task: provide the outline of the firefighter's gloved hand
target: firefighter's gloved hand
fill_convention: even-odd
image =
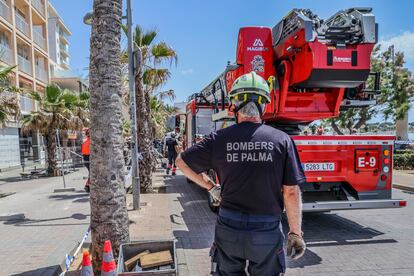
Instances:
[[[291,257],[291,258],[296,260],[300,258],[304,255],[306,249],[306,245],[305,242],[302,237],[294,233],[289,233],[288,235],[287,248],[287,256]]]
[[[215,185],[209,190],[208,191],[210,194],[213,200],[213,205],[218,206],[220,204],[221,200],[221,186],[219,185]]]

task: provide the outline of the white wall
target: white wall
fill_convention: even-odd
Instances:
[[[1,128],[0,131],[0,169],[9,167],[20,166],[20,154],[19,141],[18,128]]]

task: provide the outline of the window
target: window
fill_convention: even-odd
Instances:
[[[23,13],[25,12],[23,12],[16,7],[15,6],[15,10],[17,13],[18,14],[24,19],[26,20],[26,15]]]
[[[29,60],[29,52],[27,48],[23,46],[19,45],[17,48],[17,51],[18,55],[26,59],[27,60]]]
[[[9,42],[9,38],[5,32],[1,31],[0,32],[0,44],[1,44],[8,47],[8,49],[10,44]],[[0,0],[2,1],[4,0]]]

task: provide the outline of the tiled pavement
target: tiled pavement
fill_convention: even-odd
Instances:
[[[6,197],[0,198],[0,214],[23,213],[26,219],[16,220],[0,221],[0,275],[54,275],[58,269],[66,254],[75,247],[89,226],[89,202],[88,195],[82,189],[85,181],[82,176],[87,175],[86,169],[82,168],[80,171],[66,175],[66,185],[77,188],[76,192],[53,193],[54,189],[63,187],[62,177],[44,178],[19,181],[18,172],[5,172],[0,175],[0,192],[5,193],[15,192],[16,193]]]
[[[408,200],[408,207],[400,209],[376,210],[342,211],[323,214],[305,214],[303,222],[303,228],[308,246],[308,250],[303,258],[297,261],[289,261],[287,275],[414,275],[414,193],[393,190],[394,198],[402,198]],[[213,237],[215,215],[207,208],[206,193],[193,184],[188,184],[183,176],[174,177],[157,174],[154,181],[155,185],[166,185],[166,193],[146,195],[142,195],[142,201],[147,204],[140,212],[130,212],[130,218],[133,222],[130,227],[131,239],[142,239],[177,238],[177,251],[180,275],[208,275],[210,264],[208,253]]]
[[[414,193],[394,190],[394,198],[402,198],[408,200],[408,207],[400,209],[351,211],[344,211],[318,215],[305,214],[303,228],[308,246],[307,252],[301,260],[289,263],[286,275],[414,275]],[[9,275],[25,272],[20,275],[52,275],[52,271],[63,259],[65,253],[74,247],[82,236],[88,225],[89,204],[87,195],[81,192],[54,194],[52,189],[62,187],[61,178],[51,178],[17,182],[0,181],[0,192],[16,192],[16,194],[0,199],[0,213],[9,212],[24,212],[27,219],[19,222],[0,222],[0,275]],[[213,237],[215,215],[207,208],[206,193],[193,184],[188,184],[183,176],[170,177],[157,172],[154,178],[154,185],[164,187],[159,194],[143,194],[141,198],[144,205],[140,211],[129,211],[131,240],[139,240],[177,238],[177,252],[180,275],[208,275],[210,264],[208,253]],[[79,190],[82,188],[84,171],[68,175],[68,182]],[[126,200],[131,201],[131,194]]]

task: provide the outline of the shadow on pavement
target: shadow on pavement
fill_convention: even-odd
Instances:
[[[174,235],[177,240],[177,247],[187,249],[201,249],[210,248],[213,240],[216,215],[209,209],[207,201],[207,193],[195,184],[188,184],[184,176],[180,175],[173,177],[165,176],[166,193],[175,193],[179,194],[177,199],[179,203],[180,208],[173,208],[170,218]],[[346,245],[367,244],[396,243],[397,241],[393,239],[373,239],[385,233],[361,225],[336,214],[324,213],[325,214],[305,213],[303,217],[303,229],[308,248],[303,258],[297,261],[289,260],[288,267],[302,267],[320,264],[322,260],[316,253],[312,251],[313,247]],[[287,220],[283,218],[282,222],[284,233],[288,233],[288,227]]]
[[[302,227],[305,234],[305,238],[308,244],[308,247],[315,247],[335,245],[365,244],[372,243],[393,243],[398,241],[391,239],[372,239],[378,236],[383,235],[384,233],[375,229],[361,225],[338,215],[334,213],[333,214],[327,213],[323,214],[305,213],[303,217],[303,225]],[[287,220],[283,220],[284,232],[288,232]]]
[[[88,222],[80,223],[46,223],[49,222],[64,220],[69,219],[81,220],[85,220],[91,215],[87,214],[87,215],[79,213],[75,213],[70,216],[54,218],[44,219],[30,219],[26,218],[22,220],[9,220],[4,222],[5,225],[24,226],[57,226],[78,225],[89,225],[89,220]]]
[[[72,194],[64,194],[66,193],[58,194],[54,194],[49,196],[49,199],[60,200],[73,200],[73,202],[88,202],[89,200],[89,194],[83,191],[79,190],[74,193],[76,194],[70,193]]]
[[[16,274],[12,274],[12,276],[52,276],[59,275],[59,274],[61,271],[61,269],[59,265],[53,265],[55,266],[51,266],[37,269],[20,273]]]
[[[207,193],[196,185],[187,183],[185,177],[181,175],[178,175],[174,177],[165,176],[166,193],[175,193],[179,194],[178,198],[179,208],[173,208],[170,218],[172,224],[173,234],[177,240],[177,247],[187,249],[203,249],[210,248],[213,240],[215,220],[216,220],[216,214],[209,209],[207,202]],[[176,209],[182,209],[180,212]]]

